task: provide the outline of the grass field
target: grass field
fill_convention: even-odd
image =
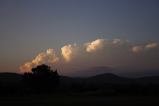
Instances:
[[[48,106],[83,106],[115,106],[119,105],[126,106],[138,106],[143,105],[148,106],[153,105],[159,105],[159,97],[143,96],[130,96],[132,97],[120,96],[105,97],[97,96],[62,96],[52,96],[42,95],[40,96],[22,96],[14,97],[16,96],[8,97],[0,97],[0,106],[12,106],[10,105],[19,106],[45,106],[43,105]]]

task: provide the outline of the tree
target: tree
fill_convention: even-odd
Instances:
[[[32,72],[28,73],[24,73],[24,81],[32,88],[37,91],[48,91],[52,90],[58,86],[59,84],[59,76],[57,72],[57,70],[55,70],[55,71],[51,69],[51,67],[44,64],[40,65],[36,66],[38,67],[32,68]]]

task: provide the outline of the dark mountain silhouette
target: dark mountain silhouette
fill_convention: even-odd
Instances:
[[[84,93],[88,94],[87,92],[91,93],[92,94],[108,95],[110,94],[112,95],[120,93],[121,94],[143,94],[141,95],[147,94],[151,94],[155,95],[159,94],[159,76],[152,76],[137,78],[131,78],[123,77],[110,73],[103,73],[105,74],[101,74],[90,77],[74,77],[60,76],[60,86],[56,89],[59,90],[59,91],[64,93],[71,92],[76,92],[74,93],[81,92],[86,92]],[[27,94],[30,92],[30,91],[23,81],[23,75],[14,73],[0,73],[0,93],[3,94],[10,94],[18,92],[23,92]]]
[[[3,96],[4,94],[4,96],[13,94],[17,94],[17,92],[21,92],[22,90],[23,87],[24,89],[24,84],[22,80],[23,79],[21,74],[11,73],[0,73],[0,95]]]
[[[130,83],[134,82],[147,84],[149,83],[154,84],[159,84],[159,76],[147,76],[139,78],[131,78],[123,77],[110,73],[103,73],[105,74],[100,74],[90,77],[73,77],[61,76],[60,79],[60,83],[65,84],[80,82],[95,83],[117,83],[121,84],[126,83]],[[20,83],[22,81],[23,75],[15,73],[0,73],[0,82],[2,85],[2,83],[4,84],[11,83],[9,84],[14,83]]]
[[[125,77],[121,77],[114,74],[108,73],[104,74],[102,74],[87,78],[87,82],[90,83],[105,84],[123,84],[130,83],[134,81],[134,79],[127,78]]]
[[[100,66],[96,66],[98,67],[93,67],[85,70],[81,70],[77,71],[76,72],[72,74],[72,76],[81,77],[89,77],[101,74],[108,73],[113,73],[115,69],[114,69],[110,67]]]
[[[5,72],[7,73],[0,73],[0,83],[5,83],[3,84],[12,83],[20,83],[22,80],[22,75],[21,74],[13,73],[9,73]]]

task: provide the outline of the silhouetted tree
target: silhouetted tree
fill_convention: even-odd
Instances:
[[[28,85],[32,88],[37,91],[45,91],[43,92],[53,90],[55,88],[59,85],[59,76],[57,72],[57,70],[55,70],[55,71],[51,69],[51,67],[44,64],[40,65],[34,68],[32,68],[32,72],[28,73],[24,73],[24,80],[27,84]]]

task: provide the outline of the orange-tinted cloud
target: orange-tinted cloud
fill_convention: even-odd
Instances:
[[[145,67],[149,68],[152,67],[156,67],[158,66],[159,58],[159,53],[158,46],[156,42],[144,44],[137,45],[127,41],[128,40],[116,39],[109,40],[103,39],[97,39],[80,45],[72,44],[68,44],[64,45],[61,49],[61,54],[57,57],[55,53],[54,49],[49,49],[44,52],[38,54],[32,61],[28,62],[27,62],[21,66],[20,65],[20,70],[23,72],[29,71],[34,67],[41,64],[47,64],[55,66],[56,65],[63,68],[62,71],[65,71],[66,69],[70,71],[80,70],[86,68],[96,66],[101,66],[122,67],[134,67],[134,66],[142,68]],[[141,55],[136,55],[136,54],[140,54]]]
[[[132,52],[135,53],[140,53],[144,51],[149,50],[156,48],[158,47],[156,46],[158,46],[156,42],[152,42],[154,43],[150,43],[143,45],[145,44],[141,45],[133,46],[132,48]]]
[[[91,42],[89,42],[85,44],[86,48],[86,51],[89,52],[93,52],[100,49],[104,46],[104,41],[106,40],[102,39],[97,39]]]
[[[136,46],[132,47],[132,52],[135,53],[139,53],[143,51],[144,50],[143,46]]]
[[[144,48],[151,49],[155,48],[159,45],[155,42],[151,43],[150,43],[145,46],[146,47]]]
[[[66,62],[72,61],[71,60],[76,53],[77,53],[78,48],[75,43],[74,45],[69,44],[64,46],[61,48],[61,54]]]
[[[22,72],[26,72],[31,71],[32,68],[38,65],[43,64],[52,64],[56,63],[59,59],[60,58],[56,57],[55,51],[52,49],[47,49],[46,52],[43,52],[39,54],[30,62],[28,62],[24,64],[21,66],[20,67],[20,71]]]

